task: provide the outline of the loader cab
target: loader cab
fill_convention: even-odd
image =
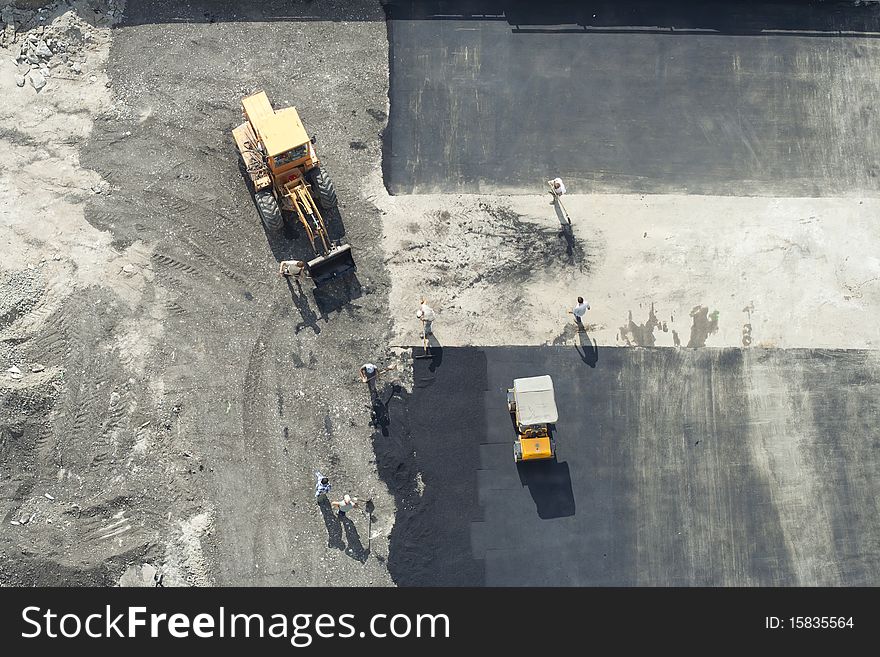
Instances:
[[[295,172],[298,175],[303,175],[317,166],[318,160],[314,148],[310,142],[305,143],[268,156],[268,164],[269,168],[276,177]]]
[[[242,99],[243,113],[256,133],[257,141],[262,147],[273,175],[280,175],[291,172],[294,168],[299,169],[302,175],[320,164],[311,140],[306,131],[295,107],[289,107],[277,110],[273,109],[265,92],[259,92]]]
[[[515,379],[513,388],[508,389],[507,396],[508,409],[514,420],[517,432],[517,439],[514,444],[514,458],[515,462],[556,458],[556,445],[551,433],[552,426],[558,419],[558,411],[556,406],[552,378],[548,375]]]
[[[279,170],[289,165],[296,166],[305,163],[309,157],[308,144],[303,145],[289,150],[277,155],[271,157],[270,166],[273,170]]]

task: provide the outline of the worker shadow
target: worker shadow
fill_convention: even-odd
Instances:
[[[319,501],[318,505],[322,515],[328,534],[328,547],[333,549],[346,550],[346,545],[342,538],[342,529],[339,520],[333,510],[329,499],[324,495]]]
[[[330,314],[345,309],[351,311],[360,309],[361,305],[351,303],[362,296],[363,292],[362,287],[356,275],[351,273],[324,284],[320,287],[315,288],[313,295],[322,320],[327,321]]]
[[[294,305],[300,313],[302,320],[294,328],[294,333],[297,334],[301,331],[307,328],[311,328],[316,335],[320,334],[321,329],[318,323],[319,317],[312,309],[302,287],[302,282],[294,277],[285,277]]]
[[[392,398],[397,394],[401,392],[401,387],[396,383],[390,383],[382,386],[381,391],[374,386],[370,386],[371,408],[371,416],[370,425],[381,432],[385,438],[389,435],[390,418],[389,405]]]
[[[597,342],[593,339],[592,341],[586,331],[580,331],[577,335],[579,344],[575,345],[575,349],[583,362],[592,368],[596,367],[599,355]]]
[[[561,227],[563,230],[567,227],[571,228],[570,227],[570,222],[565,212],[558,201],[554,201],[553,205],[556,215]]]
[[[542,519],[550,519],[566,517],[575,515],[575,504],[568,462],[560,462],[554,459],[539,460],[517,463],[517,468],[522,486],[528,487],[530,495],[535,503],[538,516]]]
[[[350,557],[362,563],[366,562],[369,556],[370,550],[363,545],[356,527],[353,521],[347,515],[339,518],[340,523],[344,531],[347,545],[344,551]]]
[[[432,334],[428,336],[427,344],[426,360],[428,364],[428,371],[434,373],[442,365],[443,357],[443,346],[435,336]],[[424,346],[421,354],[417,354],[421,357],[425,355]]]
[[[559,202],[554,202],[554,208],[558,220],[560,224],[560,228],[558,236],[564,240],[566,245],[566,253],[570,264],[574,264],[576,249],[576,244],[570,219],[562,208]]]
[[[566,254],[569,264],[575,264],[576,258],[576,243],[571,226],[561,228],[559,235],[565,241],[566,247]]]

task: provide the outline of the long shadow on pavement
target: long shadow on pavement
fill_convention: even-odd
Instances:
[[[595,368],[599,358],[599,352],[597,342],[590,339],[589,335],[585,331],[578,333],[578,338],[579,344],[575,348],[582,361],[590,367]]]
[[[379,430],[383,436],[388,436],[390,432],[388,428],[391,422],[388,407],[392,398],[397,394],[401,392],[400,386],[394,383],[383,385],[382,391],[371,388],[370,392],[371,400],[371,426]]]
[[[669,0],[659,3],[654,0],[593,0],[581,2],[554,0],[537,3],[527,0],[446,0],[429,3],[406,0],[386,0],[386,11],[392,20],[445,20],[506,21],[517,32],[523,33],[545,31],[527,26],[570,26],[568,30],[554,29],[557,33],[610,30],[646,33],[666,32],[685,33],[692,31],[737,35],[760,34],[766,31],[805,32],[810,36],[873,36],[880,28],[880,9],[864,3],[833,1],[809,3],[797,0],[731,0],[708,3],[703,0]]]
[[[553,459],[516,464],[522,485],[528,487],[540,519],[547,519],[567,517],[575,515],[576,508],[568,463]]]

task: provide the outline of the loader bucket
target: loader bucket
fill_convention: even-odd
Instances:
[[[320,286],[357,269],[353,258],[350,245],[341,245],[334,248],[325,255],[314,258],[307,263],[310,275],[316,286]]]

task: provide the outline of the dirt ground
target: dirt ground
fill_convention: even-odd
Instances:
[[[368,585],[390,583],[384,563],[395,506],[375,473],[369,396],[356,376],[360,363],[387,361],[387,281],[378,244],[381,214],[363,198],[362,181],[380,166],[380,137],[387,115],[387,43],[384,16],[378,2],[272,3],[242,12],[240,3],[133,3],[130,8],[83,2],[72,8],[58,2],[40,13],[20,12],[38,26],[87,22],[89,38],[77,53],[82,73],[50,60],[44,88],[16,84],[23,68],[2,52],[2,104],[4,156],[0,189],[4,251],[0,343],[6,363],[2,377],[2,528],[0,532],[0,582],[9,585],[52,584],[258,584]],[[240,174],[229,130],[240,121],[239,98],[262,87],[278,106],[296,104],[338,189],[342,218],[330,229],[354,246],[358,277],[315,294],[308,285],[289,287],[277,277],[277,261],[310,248],[296,230],[277,240],[267,239]],[[313,502],[315,469],[330,475],[335,491],[372,499],[372,514],[356,513],[342,525]],[[27,43],[28,25],[16,22],[18,41]]]

